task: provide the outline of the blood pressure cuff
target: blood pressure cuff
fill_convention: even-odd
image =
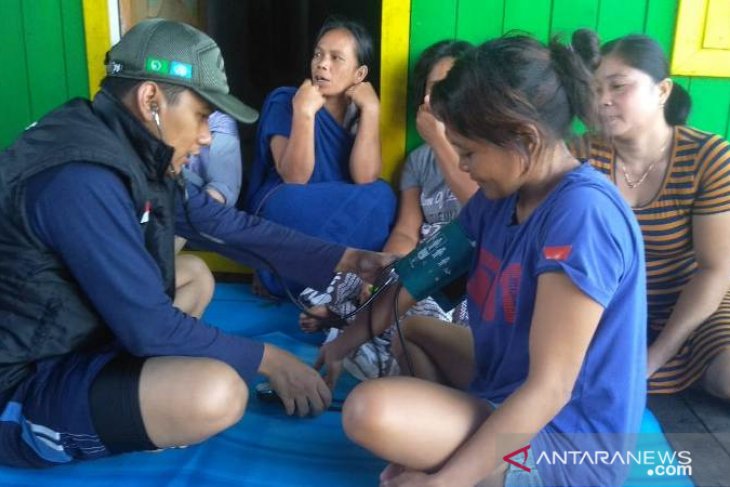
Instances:
[[[402,285],[417,301],[430,296],[445,310],[453,308],[463,297],[465,289],[466,275],[473,264],[475,253],[475,243],[467,237],[459,223],[455,220],[445,226],[437,233],[422,242],[410,253],[396,263],[394,267]]]

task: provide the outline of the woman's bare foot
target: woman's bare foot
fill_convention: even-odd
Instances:
[[[406,471],[405,467],[401,465],[393,463],[391,463],[380,473],[379,480],[382,482],[390,480],[396,477]]]
[[[308,333],[313,333],[324,330],[329,323],[328,323],[327,319],[336,319],[333,313],[332,314],[326,306],[313,306],[307,310],[311,314],[322,318],[323,319],[318,319],[301,312],[299,316],[299,325],[303,332]]]

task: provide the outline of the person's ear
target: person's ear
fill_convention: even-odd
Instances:
[[[541,133],[534,124],[526,124],[519,129],[518,134],[519,144],[523,150],[521,150],[523,162],[523,168],[525,172],[529,169],[531,162],[538,158],[542,149],[543,138]]]
[[[659,104],[663,107],[669,98],[671,94],[673,87],[673,82],[670,78],[666,78],[658,83],[659,95]]]
[[[139,85],[136,94],[136,110],[145,121],[154,121],[159,122],[159,116],[161,97],[161,91],[159,87],[155,82],[147,81]]]
[[[518,135],[522,145],[531,156],[535,155],[539,148],[542,139],[539,131],[533,124],[527,124],[520,128]]]
[[[356,80],[358,83],[363,81],[366,79],[368,72],[368,68],[366,65],[362,65],[357,69],[356,74]]]

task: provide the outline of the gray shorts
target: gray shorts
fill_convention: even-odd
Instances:
[[[532,455],[529,455],[523,466],[531,470],[529,472],[523,468],[521,468],[512,464],[508,464],[508,468],[504,477],[504,487],[543,487],[543,482]],[[501,404],[487,400],[488,403],[496,410]]]

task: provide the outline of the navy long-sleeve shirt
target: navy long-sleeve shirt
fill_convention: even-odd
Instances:
[[[192,356],[218,359],[232,366],[247,382],[256,374],[263,355],[263,344],[243,337],[228,334],[178,310],[166,293],[159,268],[145,248],[141,224],[123,182],[115,172],[99,165],[84,163],[71,163],[38,174],[29,180],[26,195],[26,208],[30,227],[40,241],[61,257],[80,287],[124,349],[137,356]],[[181,204],[178,210],[176,233],[253,267],[262,266],[248,252],[260,253],[287,277],[318,287],[325,287],[344,251],[343,247],[307,237],[282,227],[216,203],[204,193],[189,186],[188,214],[195,228],[191,228]],[[197,230],[225,243],[213,243],[197,234]]]

